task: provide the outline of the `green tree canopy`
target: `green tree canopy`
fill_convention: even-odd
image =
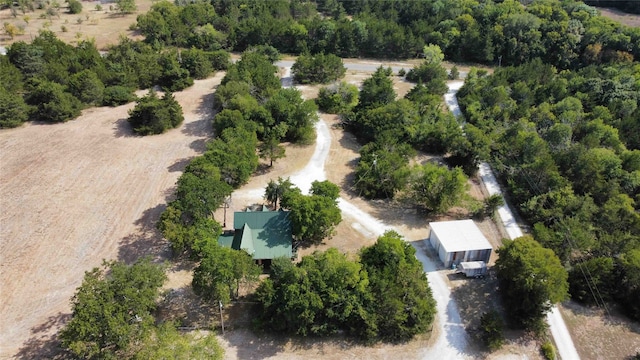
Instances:
[[[305,256],[299,264],[295,265],[283,258],[274,260],[269,277],[261,284],[256,293],[259,303],[259,319],[263,327],[277,331],[282,331],[304,335],[331,335],[343,330],[352,335],[364,334],[363,330],[367,327],[366,321],[369,315],[363,305],[369,297],[367,275],[359,263],[350,260],[333,247],[324,252],[315,252],[311,255]]]
[[[544,248],[530,236],[524,236],[513,240],[503,239],[503,245],[497,251],[500,257],[496,262],[496,267],[506,310],[514,324],[527,328],[538,329],[547,313],[555,303],[565,300],[568,294],[567,273],[557,256],[549,249]]]
[[[259,147],[259,157],[270,161],[270,167],[272,167],[275,160],[285,157],[285,149],[280,143],[281,138],[277,131],[268,131]]]
[[[202,259],[194,271],[192,285],[195,293],[210,301],[219,301],[225,304],[239,297],[239,290],[242,285],[249,285],[257,281],[262,269],[257,265],[249,254],[243,250],[236,250],[218,245],[216,241],[208,244],[203,250],[203,254]]]
[[[152,315],[160,289],[166,278],[163,267],[151,263],[149,259],[142,259],[130,266],[120,262],[104,262],[102,268],[96,268],[85,273],[85,278],[72,299],[72,318],[62,330],[60,334],[62,345],[76,356],[89,359],[116,358],[122,356],[132,344],[142,339],[147,330],[153,326],[155,320]]]
[[[397,233],[393,231],[388,231],[380,237],[374,245],[361,249],[360,256],[362,265],[369,275],[370,289],[373,300],[367,308],[373,318],[374,328],[378,338],[388,341],[407,341],[417,334],[427,332],[434,320],[436,312],[436,304],[421,264],[415,256],[415,249]]]
[[[209,76],[214,71],[214,67],[209,54],[203,50],[197,49],[188,49],[180,52],[181,62],[181,66],[189,71],[189,75],[195,79],[203,79]]]
[[[363,196],[367,198],[393,198],[397,192],[405,188],[410,174],[410,170],[408,166],[409,160],[416,152],[407,143],[399,144],[392,142],[387,142],[379,141],[367,144],[360,149],[360,158],[356,168],[354,186],[359,192]]]
[[[232,81],[241,81],[250,84],[251,88],[251,95],[262,101],[268,98],[276,91],[281,88],[280,80],[276,75],[277,68],[271,62],[267,57],[257,52],[249,51],[243,53],[241,59],[237,62],[229,67],[227,72],[220,85],[224,85]]]
[[[162,360],[167,359],[184,360],[201,359],[222,360],[224,356],[224,350],[219,344],[214,334],[211,333],[207,334],[200,332],[182,334],[173,323],[163,323],[156,328],[143,340],[139,350],[137,348],[133,360]]]
[[[74,118],[80,115],[81,104],[79,100],[72,95],[64,91],[64,87],[60,84],[47,81],[40,81],[34,88],[27,97],[27,103],[34,106],[34,110],[32,114],[32,118],[37,121],[56,122],[64,122]]]
[[[135,2],[135,0],[115,0],[116,3],[118,11],[123,14],[127,14],[135,12],[137,10],[137,6]]]
[[[330,335],[340,331],[368,341],[405,341],[411,339],[414,335],[428,331],[435,317],[435,303],[421,264],[415,257],[415,250],[396,233],[387,231],[373,246],[361,249],[359,261],[351,260],[333,248],[304,257],[297,265],[284,258],[274,260],[269,277],[258,288],[256,295],[259,302],[259,324],[264,328],[304,335]]]
[[[342,220],[341,213],[337,203],[337,196],[332,198],[336,193],[335,188],[326,182],[314,182],[311,188],[315,191],[310,195],[303,195],[297,187],[284,192],[281,198],[281,207],[290,211],[290,217],[292,224],[292,234],[297,241],[309,241],[313,243],[318,243],[324,239],[332,236],[335,228]]]
[[[413,168],[410,176],[407,195],[407,199],[413,202],[420,208],[430,212],[441,213],[445,212],[454,206],[459,205],[464,198],[468,186],[466,177],[460,168],[456,168],[449,170],[446,166],[442,166],[431,163],[427,163],[424,165],[418,165]]]
[[[264,199],[269,202],[275,211],[278,207],[278,201],[282,199],[285,192],[291,191],[294,187],[293,183],[291,182],[289,178],[283,179],[279,176],[277,182],[272,179],[269,181],[265,190]]]
[[[134,132],[139,135],[147,135],[160,134],[169,129],[174,128],[181,124],[184,119],[181,106],[175,99],[171,93],[165,93],[160,100],[154,91],[150,91],[147,95],[140,99],[135,107],[129,111],[129,116],[128,121],[131,125]]]
[[[84,103],[90,105],[100,105],[102,104],[105,87],[101,80],[98,77],[96,73],[90,70],[84,70],[75,74],[70,78],[68,87],[71,94]]]
[[[415,67],[408,72],[406,76],[407,80],[414,82],[418,82],[424,85],[429,92],[429,93],[442,96],[449,90],[446,83],[448,76],[446,69],[438,62],[433,62],[425,61],[420,65]]]
[[[341,59],[338,56],[331,54],[326,55],[321,53],[320,54],[312,55],[304,54],[299,56],[296,60],[291,69],[295,81],[302,84],[326,84],[337,80],[343,77],[346,71]]]
[[[15,93],[11,93],[0,86],[0,128],[11,128],[19,126],[27,120],[29,116],[29,108],[24,101],[23,97],[18,95]]]
[[[221,179],[233,187],[238,187],[246,182],[257,168],[259,160],[256,149],[258,143],[255,131],[247,130],[241,127],[236,128],[228,128],[223,131],[219,137],[208,143],[208,150],[204,155],[206,159],[215,165],[220,169]]]
[[[319,91],[318,98],[316,99],[319,109],[325,112],[335,114],[345,112],[350,110],[358,104],[358,90],[357,86],[342,81],[340,83],[321,88]]]
[[[390,77],[392,72],[390,68],[385,68],[381,66],[377,69],[373,75],[364,81],[359,94],[359,102],[356,108],[357,111],[381,106],[389,103],[395,100],[396,96],[392,81]]]
[[[68,12],[71,14],[78,14],[82,12],[82,4],[80,1],[76,0],[67,0],[68,6]]]
[[[270,113],[275,125],[284,124],[286,130],[285,139],[292,142],[301,143],[308,143],[312,141],[314,137],[314,123],[318,120],[317,113],[317,108],[313,100],[304,100],[301,95],[300,91],[294,88],[284,88],[279,90],[266,102],[265,107]]]

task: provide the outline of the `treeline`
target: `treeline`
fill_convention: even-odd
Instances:
[[[593,65],[574,71],[558,71],[551,65],[536,61],[524,65],[499,69],[490,77],[471,70],[458,96],[466,120],[489,140],[489,159],[507,187],[518,210],[533,227],[534,237],[557,254],[570,271],[570,292],[573,298],[583,302],[599,304],[613,300],[617,301],[632,318],[640,319],[640,308],[637,301],[640,296],[640,172],[640,78],[636,64]]]
[[[175,198],[162,214],[159,227],[176,253],[188,252],[194,259],[201,259],[208,244],[215,243],[222,230],[220,224],[213,218],[213,214],[223,203],[233,190],[246,183],[259,165],[258,148],[264,158],[271,161],[285,154],[279,142],[307,143],[312,141],[315,133],[313,125],[317,119],[315,103],[303,100],[299,91],[293,88],[282,88],[279,79],[276,75],[277,69],[271,62],[277,58],[277,54],[270,58],[265,53],[273,53],[269,47],[259,47],[245,52],[239,61],[231,65],[214,94],[214,110],[218,112],[212,124],[217,136],[208,143],[205,153],[191,161],[178,181]]]
[[[15,127],[28,120],[51,122],[63,122],[77,117],[82,109],[91,106],[116,106],[136,100],[133,90],[150,88],[157,84],[166,91],[179,91],[193,84],[193,79],[207,78],[213,71],[227,69],[230,57],[226,51],[208,51],[197,49],[181,50],[153,47],[148,44],[123,38],[102,56],[92,41],[80,41],[75,47],[60,41],[51,31],[42,31],[31,43],[17,42],[8,47],[7,56],[0,56],[0,128]]]
[[[155,4],[150,12],[138,17],[138,27],[146,37],[148,43],[200,48],[208,50],[224,49],[243,51],[254,45],[272,45],[282,52],[299,54],[307,52],[333,54],[343,57],[412,58],[420,55],[423,47],[430,43],[440,46],[449,60],[506,65],[519,64],[538,58],[561,69],[575,68],[598,61],[607,62],[623,62],[640,59],[640,29],[627,27],[599,15],[596,9],[580,2],[536,1],[526,6],[514,0],[500,2],[471,0],[451,2],[426,0],[404,1],[332,0],[305,1],[297,0],[277,0],[265,2],[257,0],[214,0],[210,2],[192,3],[182,6],[166,2]],[[592,55],[599,48],[599,56]]]

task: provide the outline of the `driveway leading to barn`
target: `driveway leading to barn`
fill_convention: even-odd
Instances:
[[[565,323],[557,307],[555,305],[547,315],[547,320],[561,359],[566,360],[576,360],[580,359]],[[510,238],[513,239],[524,236],[509,206],[506,203],[498,209],[499,216]],[[488,163],[482,162],[479,167],[479,175],[489,195],[502,194],[500,187]],[[459,81],[449,82],[449,90],[445,96],[446,102],[451,112],[457,117],[461,115],[461,113],[456,95],[457,91],[462,87],[463,82]]]

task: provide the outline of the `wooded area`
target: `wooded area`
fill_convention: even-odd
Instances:
[[[556,253],[571,273],[571,294],[574,299],[603,306],[612,299],[618,301],[632,318],[640,319],[640,309],[635,301],[640,295],[640,285],[636,282],[640,273],[637,256],[640,246],[640,122],[640,83],[637,63],[624,63],[592,65],[576,70],[558,72],[556,68],[538,60],[520,66],[497,69],[492,76],[483,76],[471,71],[458,95],[465,119],[489,139],[490,151],[487,157],[504,181],[518,210],[532,226],[534,238]]]

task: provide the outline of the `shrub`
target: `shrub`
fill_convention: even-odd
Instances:
[[[331,113],[336,114],[351,110],[358,102],[358,89],[355,85],[349,84],[343,81],[337,84],[321,88],[316,101],[318,105],[319,109],[327,113]]]
[[[60,84],[44,81],[36,85],[34,89],[28,96],[27,99],[28,104],[34,105],[32,116],[34,120],[49,122],[64,122],[74,118],[80,115],[81,103],[76,97],[64,91],[64,87]]]
[[[29,108],[25,103],[21,95],[16,96],[15,94],[5,90],[4,88],[0,86],[0,128],[10,128],[19,126],[28,119],[29,112]]]
[[[133,94],[133,90],[130,88],[122,86],[111,86],[106,88],[105,87],[102,104],[106,106],[117,106],[125,104],[136,100],[136,96]]]
[[[503,328],[504,326],[503,322],[499,315],[496,311],[490,311],[482,315],[480,319],[480,324],[479,328],[481,341],[492,351],[495,351],[501,348],[504,342]]]
[[[104,85],[102,82],[94,72],[90,70],[84,70],[71,76],[69,81],[68,88],[72,95],[73,95],[85,104],[101,104],[104,93]]]
[[[541,346],[541,349],[544,357],[548,360],[555,360],[556,358],[555,349],[553,345],[550,341],[546,340]]]
[[[71,14],[78,14],[82,12],[82,5],[80,1],[76,0],[68,0],[68,12]]]
[[[429,91],[429,93],[441,96],[445,94],[448,90],[445,80],[447,79],[447,72],[440,64],[423,62],[424,63],[410,70],[406,75],[406,80],[413,82],[421,82]]]
[[[459,77],[459,72],[457,66],[454,65],[450,70],[449,75],[448,73],[448,78],[451,80],[457,80]]]
[[[131,125],[134,132],[139,135],[145,135],[160,134],[171,128],[174,128],[181,124],[184,119],[181,106],[177,102],[171,93],[166,93],[161,100],[158,98],[155,92],[151,91],[148,95],[139,100],[135,108],[129,111],[129,118],[128,120]]]
[[[181,62],[182,67],[188,70],[191,77],[198,79],[203,79],[207,77],[213,70],[212,64],[208,57],[206,52],[202,50],[193,48],[195,49],[182,50],[181,54],[182,64]]]
[[[401,68],[398,72],[398,76],[403,77],[406,75],[406,70],[403,68]]]
[[[59,16],[58,10],[54,7],[49,7],[46,11],[46,15],[50,18],[54,16],[60,17]]]
[[[207,55],[212,65],[213,69],[218,70],[227,70],[230,63],[230,55],[227,51],[221,50],[216,51],[208,52],[207,51]]]
[[[318,54],[316,55],[302,55],[298,57],[291,70],[295,81],[302,84],[313,84],[320,83],[324,84],[332,82],[344,76],[346,70],[341,59],[335,55],[331,54],[326,55],[322,54]]]

